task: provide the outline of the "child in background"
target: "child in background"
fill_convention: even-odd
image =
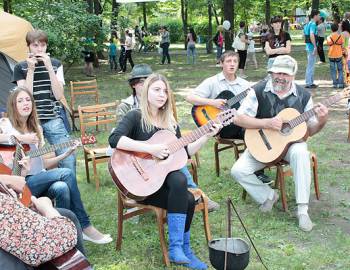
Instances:
[[[113,38],[110,39],[110,44],[108,48],[109,58],[110,70],[112,73],[113,69],[116,71],[117,71],[117,67],[118,67],[116,59],[117,55],[117,48],[115,43],[114,42]]]
[[[253,35],[250,31],[247,36],[248,36],[248,41],[247,58],[247,62],[248,62],[252,61],[255,67],[255,69],[258,69],[258,66],[255,53],[255,42],[253,38]]]
[[[331,27],[332,33],[331,35],[327,37],[327,45],[329,45],[328,58],[329,56],[330,68],[331,75],[333,82],[333,88],[343,88],[344,86],[343,70],[342,61],[342,55],[344,40],[342,36],[338,32],[338,25],[336,24],[332,24]]]

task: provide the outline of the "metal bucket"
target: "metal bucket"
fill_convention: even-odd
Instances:
[[[218,270],[225,270],[225,251],[227,251],[227,263],[226,270],[242,270],[246,268],[249,263],[250,250],[250,246],[247,242],[240,238],[221,238],[215,239],[210,241],[208,245],[209,247],[209,253],[210,261],[213,267]]]

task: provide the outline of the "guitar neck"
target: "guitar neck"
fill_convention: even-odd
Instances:
[[[71,140],[69,141],[53,145],[50,145],[42,148],[31,150],[26,153],[30,158],[41,156],[48,153],[53,152],[60,149],[67,148],[73,146],[76,140]]]
[[[230,108],[238,102],[239,102],[247,96],[248,92],[251,89],[249,88],[239,94],[233,97],[227,101],[227,104],[229,108]]]
[[[169,146],[169,150],[172,154],[176,152],[187,145],[197,140],[209,132],[211,128],[215,122],[211,119],[208,123],[183,136],[175,141],[171,142],[168,146]]]
[[[297,126],[306,121],[312,117],[315,116],[315,107],[301,114],[288,122],[292,129],[293,128]],[[337,102],[343,98],[343,94],[341,93],[337,93],[339,94],[334,95],[323,101],[322,100],[322,104],[328,107]]]

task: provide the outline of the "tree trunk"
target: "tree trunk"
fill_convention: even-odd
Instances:
[[[4,11],[8,13],[12,13],[12,5],[11,0],[3,0],[3,7]]]
[[[231,24],[231,25],[233,24],[234,8],[234,0],[224,0],[224,19],[229,21]],[[232,44],[233,40],[232,33],[231,31],[225,31],[225,50],[232,50]]]
[[[265,21],[267,25],[270,25],[271,9],[270,0],[266,0],[265,3]]]
[[[99,15],[102,14],[102,7],[99,0],[95,0],[93,1],[94,3],[94,13],[95,15]]]
[[[212,5],[212,10],[214,14],[217,26],[221,25],[220,24],[218,16],[215,8],[213,2]]]
[[[210,0],[208,2],[208,29],[207,46],[206,45],[207,54],[213,53],[212,52],[213,48],[212,39],[212,5]]]
[[[93,2],[93,0],[86,0],[88,6],[87,11],[92,14],[94,10],[93,9],[93,5],[94,7]]]
[[[116,32],[117,30],[117,21],[119,10],[120,4],[115,1],[112,1],[112,7],[111,20],[111,24],[110,26],[111,32]]]
[[[319,8],[319,0],[312,0],[312,9],[314,9],[318,10]]]
[[[184,45],[185,51],[187,48],[187,39],[186,39],[188,23],[188,0],[181,0],[181,15],[183,26],[183,33],[185,38],[184,39]]]
[[[144,2],[143,5],[143,25],[146,30],[147,28],[147,11],[146,2]]]

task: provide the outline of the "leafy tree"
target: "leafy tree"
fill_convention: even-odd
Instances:
[[[49,40],[48,49],[51,55],[60,59],[66,63],[71,64],[81,58],[81,52],[83,48],[83,37],[95,37],[96,43],[101,45],[105,38],[105,31],[96,31],[92,29],[100,29],[100,18],[95,15],[87,13],[87,7],[86,3],[79,2],[63,1],[58,2],[50,1],[44,1],[22,0],[16,2],[14,6],[14,13],[19,16],[23,17],[32,23],[32,25],[36,28],[42,29],[48,33]],[[99,49],[100,45],[95,48]]]

